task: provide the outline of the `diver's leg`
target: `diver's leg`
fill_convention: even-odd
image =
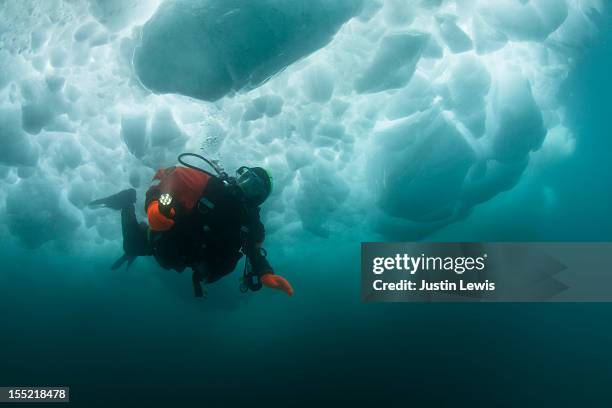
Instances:
[[[205,292],[202,287],[202,282],[205,284],[210,284],[217,281],[224,276],[232,272],[241,256],[237,255],[232,257],[216,258],[213,260],[202,260],[200,263],[193,267],[192,280],[194,291],[194,297],[203,297]]]
[[[204,278],[198,270],[196,267],[195,269],[193,269],[192,277],[192,281],[194,292],[194,297],[203,297],[204,292],[202,287],[202,283],[201,283]]]
[[[206,273],[205,278],[207,284],[215,282],[234,271],[238,262],[241,258],[239,254],[227,254],[222,257],[215,258],[213,262],[208,263],[208,268]]]
[[[206,262],[202,261],[191,269],[193,270],[192,277],[192,281],[194,292],[194,297],[204,297],[204,291],[202,287],[202,282],[208,283],[208,277],[210,270],[211,270],[209,266]]]
[[[88,205],[88,207],[93,209],[100,208],[109,208],[119,210],[131,205],[133,205],[136,201],[136,189],[130,188],[120,192],[104,198],[92,201]]]
[[[112,264],[111,269],[116,270],[126,262],[129,268],[137,256],[151,255],[152,251],[148,242],[148,235],[147,226],[139,224],[136,218],[135,209],[134,205],[136,201],[136,189],[130,188],[119,192],[110,196],[92,201],[87,206],[92,209],[101,208],[108,208],[117,210],[121,210],[121,215],[123,242],[123,246],[125,254]]]
[[[147,228],[146,224],[137,222],[134,205],[132,204],[121,209],[121,218],[123,238],[123,247],[126,254],[132,256],[144,256],[152,254],[147,235]]]

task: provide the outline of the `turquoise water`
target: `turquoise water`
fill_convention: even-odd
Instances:
[[[273,292],[242,296],[237,292],[237,273],[222,281],[205,301],[190,298],[190,278],[156,268],[151,260],[139,260],[132,270],[111,272],[107,268],[117,254],[101,252],[92,257],[77,257],[59,252],[29,251],[1,246],[3,264],[0,279],[0,346],[0,385],[70,385],[74,406],[151,405],[179,403],[197,406],[284,405],[377,404],[374,406],[451,405],[459,401],[470,406],[609,406],[612,356],[611,306],[607,304],[361,304],[359,298],[359,242],[336,241],[332,237],[272,258],[278,272],[290,278],[297,292],[291,300]],[[612,61],[610,18],[606,19],[600,42],[583,56],[562,90],[578,140],[575,155],[526,180],[499,199],[477,208],[471,217],[433,235],[431,240],[612,240],[612,199],[610,153],[612,146],[609,128]],[[556,206],[548,206],[539,186],[548,184],[555,193]],[[269,243],[270,254],[282,242]]]

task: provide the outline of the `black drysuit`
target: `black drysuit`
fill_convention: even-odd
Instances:
[[[194,282],[201,280],[211,283],[232,272],[244,253],[247,257],[253,273],[258,276],[273,272],[260,246],[265,237],[265,229],[260,219],[259,208],[247,205],[237,187],[226,183],[215,177],[210,177],[207,181],[201,197],[192,210],[177,208],[173,228],[163,232],[153,231],[144,223],[138,223],[133,205],[122,210],[123,247],[127,257],[153,255],[162,267],[182,272],[186,268],[192,268],[194,272]],[[145,208],[163,193],[168,192],[154,186],[147,192]],[[179,168],[182,172],[191,170]]]

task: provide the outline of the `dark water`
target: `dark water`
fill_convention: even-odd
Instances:
[[[237,274],[228,278],[204,301],[190,298],[190,277],[158,269],[149,260],[139,260],[133,270],[109,272],[108,265],[117,254],[102,252],[78,258],[57,253],[29,252],[1,245],[0,304],[0,385],[70,385],[74,406],[290,406],[368,405],[375,406],[612,406],[612,304],[361,304],[359,298],[359,243],[322,240],[291,255],[272,257],[278,272],[290,278],[297,290],[294,299],[270,292],[244,297],[237,292]],[[573,125],[579,136],[575,155],[537,175],[500,199],[477,209],[472,218],[436,234],[432,239],[484,240],[612,240],[612,180],[610,118],[612,35],[608,22],[598,45],[584,56],[562,90]],[[557,206],[543,207],[542,182],[557,192]],[[279,242],[269,244],[272,255]]]

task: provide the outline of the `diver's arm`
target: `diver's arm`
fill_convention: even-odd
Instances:
[[[253,272],[260,277],[266,274],[274,273],[272,268],[266,257],[266,252],[263,247],[263,243],[265,239],[265,229],[262,222],[260,221],[258,213],[255,213],[248,229],[248,234],[246,240],[246,254],[250,263]]]
[[[292,287],[286,279],[274,273],[273,269],[266,257],[266,252],[262,247],[265,236],[265,229],[259,218],[259,213],[249,229],[249,235],[247,239],[247,256],[252,268],[253,272],[259,276],[263,285],[269,288],[280,290],[291,296],[294,292]]]
[[[274,273],[273,269],[270,264],[266,257],[266,253],[261,244],[253,244],[253,245],[248,255],[250,263],[254,273],[259,276],[262,276],[266,274],[272,274]]]

